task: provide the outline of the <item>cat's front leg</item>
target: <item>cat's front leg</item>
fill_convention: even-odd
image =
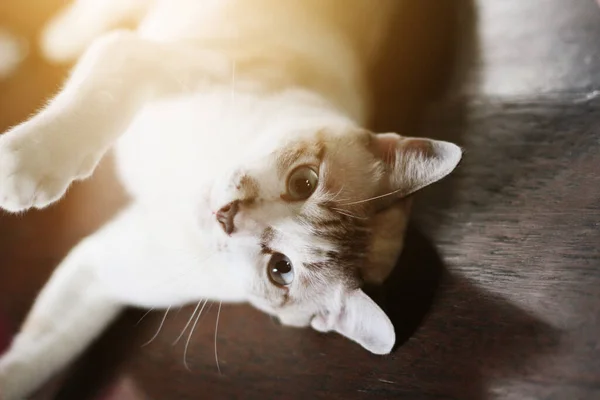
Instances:
[[[105,294],[102,289],[89,274],[84,265],[78,263],[83,260],[71,259],[57,271],[41,294],[22,328],[21,332],[17,335],[7,353],[0,357],[0,400],[21,400],[27,398],[47,380],[78,356],[92,340],[98,336],[120,311],[121,305]],[[83,267],[77,272],[77,267]]]
[[[0,208],[13,212],[25,210],[32,207],[42,208],[61,198],[73,180],[84,179],[90,175],[103,155],[103,151],[98,151],[75,142],[72,135],[61,135],[62,130],[70,128],[41,115],[41,118],[28,121],[0,137]]]
[[[95,275],[93,269],[95,262],[92,249],[92,238],[77,246],[56,270],[41,292],[20,331],[5,354],[0,356],[0,400],[24,400],[40,387],[43,383],[73,360],[89,345],[117,315],[122,307],[108,292]]]
[[[200,257],[196,254],[188,256],[178,241],[171,246],[166,244],[172,235],[165,224],[154,224],[157,220],[150,219],[143,208],[133,204],[96,232],[77,245],[57,268],[41,292],[20,331],[6,353],[0,356],[0,400],[22,400],[39,388],[45,381],[68,365],[95,339],[125,305],[130,305],[157,309],[186,304],[204,298],[216,298],[224,300],[236,300],[218,295],[235,292],[230,280],[231,273],[224,271],[218,280],[210,280],[212,267],[204,265],[211,257]]]
[[[19,125],[0,137],[0,208],[15,212],[22,211],[33,207],[42,208],[59,199],[73,181],[88,177],[108,149],[125,130],[139,110],[146,102],[163,96],[193,89],[215,77],[227,76],[229,64],[219,52],[201,49],[198,45],[185,43],[159,43],[144,39],[131,32],[118,31],[106,35],[95,41],[78,63],[64,87],[48,106],[27,121]]]
[[[43,109],[33,117],[0,136],[0,207],[13,213],[33,207],[42,208],[59,199],[74,180],[85,179],[91,174],[111,143],[111,138],[126,128],[137,108],[139,96],[125,95],[114,88],[118,85],[124,85],[126,80],[119,65],[125,60],[115,56],[127,50],[130,35],[111,35],[92,46],[75,68],[72,75],[58,95]],[[132,85],[131,91],[140,90]]]

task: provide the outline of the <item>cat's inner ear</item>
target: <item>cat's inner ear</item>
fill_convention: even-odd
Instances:
[[[455,169],[462,157],[461,147],[449,142],[424,138],[404,137],[394,133],[386,133],[384,134],[373,134],[371,140],[371,149],[384,163],[386,169],[381,188],[381,194],[394,193],[388,201],[404,197],[445,177]]]
[[[337,312],[324,315],[318,315],[312,319],[311,326],[315,329],[322,332],[334,331],[358,343],[371,352],[375,354],[389,354],[395,343],[395,333],[393,325],[387,316],[377,304],[361,290],[357,289],[344,294],[343,297],[341,307]]]

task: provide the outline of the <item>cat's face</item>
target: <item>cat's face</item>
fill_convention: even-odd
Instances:
[[[210,201],[213,208],[215,228],[222,237],[221,246],[248,279],[248,301],[256,307],[279,318],[283,324],[295,326],[311,326],[322,331],[334,330],[356,341],[372,352],[381,354],[390,352],[395,340],[393,325],[381,309],[361,291],[363,270],[370,259],[376,237],[375,215],[403,197],[449,173],[459,161],[461,152],[457,146],[444,142],[403,138],[397,135],[375,135],[361,130],[337,131],[322,130],[294,136],[294,141],[280,142],[264,152],[243,161],[214,188]],[[399,236],[396,248],[402,244]]]

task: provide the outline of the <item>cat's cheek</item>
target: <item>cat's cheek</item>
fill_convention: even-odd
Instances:
[[[267,304],[265,300],[259,299],[252,295],[248,295],[248,302],[255,308],[269,315],[276,316],[277,316],[276,312],[275,311],[271,306]]]
[[[258,222],[244,211],[241,211],[234,219],[234,224],[236,228],[234,234],[238,234],[246,236],[256,236],[261,234],[267,226]]]

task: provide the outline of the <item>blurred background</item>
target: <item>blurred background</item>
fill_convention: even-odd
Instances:
[[[421,0],[409,2],[389,38],[386,55],[371,75],[377,102],[374,129],[453,140],[466,148],[465,159],[454,176],[420,194],[404,252],[390,281],[370,293],[385,306],[397,329],[400,344],[393,354],[382,358],[371,355],[340,337],[282,328],[248,306],[223,306],[217,340],[222,375],[216,369],[214,353],[216,307],[204,316],[191,341],[188,361],[192,371],[185,370],[182,362],[183,346],[170,346],[191,315],[187,307],[169,316],[156,339],[150,345],[141,347],[157,331],[164,313],[146,312],[129,310],[74,367],[43,389],[38,398],[83,399],[290,398],[308,398],[589,399],[600,399],[600,8],[596,0]],[[64,200],[48,209],[19,216],[0,214],[0,350],[6,346],[49,274],[76,242],[97,228],[127,201],[113,178],[110,156],[91,180],[76,185]],[[7,0],[0,2],[0,132],[28,117],[58,90],[70,67],[49,64],[39,54],[37,38],[46,20],[66,2],[62,0]]]

